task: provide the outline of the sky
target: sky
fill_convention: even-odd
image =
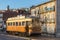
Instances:
[[[0,0],[0,10],[5,10],[7,7],[8,4],[10,7],[10,9],[14,9],[23,8],[28,8],[32,6],[32,5],[36,5],[41,4],[50,0]]]

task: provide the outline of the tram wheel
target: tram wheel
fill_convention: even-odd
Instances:
[[[9,31],[6,31],[6,33],[9,33]]]
[[[26,36],[26,37],[30,37],[30,35],[27,31]]]
[[[12,35],[15,35],[15,32],[11,32]]]
[[[19,33],[19,36],[27,37],[30,36],[26,33]]]
[[[7,34],[11,34],[11,32],[10,31],[6,31]]]

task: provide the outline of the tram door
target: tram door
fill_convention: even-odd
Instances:
[[[26,32],[29,32],[29,28],[28,21],[26,21]]]
[[[31,22],[32,21],[26,21],[26,33],[29,37],[31,33],[30,32],[31,28],[30,30]]]

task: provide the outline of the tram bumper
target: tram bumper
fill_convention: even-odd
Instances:
[[[32,34],[40,34],[41,32],[41,31],[40,27],[33,27],[32,30]]]

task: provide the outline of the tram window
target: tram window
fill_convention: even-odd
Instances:
[[[12,26],[12,22],[11,21],[10,26]]]
[[[26,25],[25,24],[25,22],[22,22],[22,26]]]
[[[8,23],[8,27],[10,24],[11,23]]]
[[[19,26],[21,26],[21,22],[19,22]]]
[[[26,21],[26,24],[30,25],[31,23],[31,21]]]
[[[15,25],[15,22],[13,22],[13,25]]]
[[[16,26],[18,26],[18,22],[16,22]]]

